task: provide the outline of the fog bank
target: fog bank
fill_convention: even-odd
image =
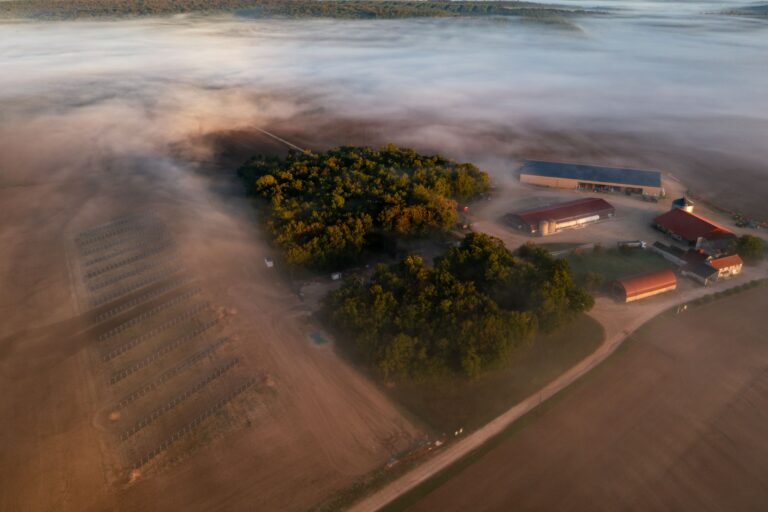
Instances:
[[[611,14],[544,23],[521,19],[457,19],[366,21],[312,20],[260,20],[227,16],[209,17],[194,16],[109,22],[9,23],[0,28],[0,187],[57,179],[79,179],[90,174],[183,171],[209,165],[216,157],[227,157],[228,165],[258,149],[247,135],[257,128],[272,130],[303,146],[320,149],[329,145],[394,142],[477,162],[498,175],[508,176],[518,159],[530,157],[567,159],[659,168],[685,180],[692,189],[723,204],[761,218],[768,217],[762,196],[766,194],[768,113],[768,22],[700,13],[716,11],[722,4],[697,2],[600,2],[583,4],[611,9]]]

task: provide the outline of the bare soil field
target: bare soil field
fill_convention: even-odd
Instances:
[[[462,428],[468,432],[479,427],[542,388],[549,382],[593,352],[603,341],[604,333],[600,323],[584,314],[566,326],[551,333],[542,333],[527,346],[520,348],[508,365],[471,381],[459,378],[445,378],[422,382],[405,382],[394,385],[388,393],[415,416],[440,433],[450,433]]]
[[[304,510],[388,461],[390,456],[410,447],[420,434],[379,389],[335,354],[333,344],[315,345],[308,336],[316,328],[304,303],[263,260],[269,249],[259,236],[251,205],[229,178],[217,182],[190,174],[128,172],[0,186],[3,215],[0,225],[0,370],[0,509],[9,511],[166,510]]]
[[[415,496],[393,508],[413,510],[576,510],[705,510],[709,511],[764,510],[768,497],[768,446],[764,434],[768,389],[768,349],[762,319],[768,304],[768,288],[763,286],[689,310],[679,315],[660,318],[641,328],[615,355],[551,404],[533,413],[502,437],[495,446],[421,499]]]

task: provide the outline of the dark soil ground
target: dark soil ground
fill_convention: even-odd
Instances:
[[[560,398],[506,434],[499,444],[453,476],[444,476],[444,484],[423,497],[414,494],[399,504],[412,511],[449,511],[566,510],[573,511],[654,510],[763,511],[768,500],[768,445],[764,433],[768,418],[768,347],[762,320],[768,304],[768,288],[762,287],[697,307],[681,315],[657,319],[640,330],[617,354]]]

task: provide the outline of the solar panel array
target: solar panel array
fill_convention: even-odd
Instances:
[[[75,237],[74,244],[82,284],[80,288],[93,320],[91,352],[96,366],[95,378],[105,386],[97,386],[105,393],[104,430],[120,466],[126,470],[149,470],[144,466],[163,467],[158,462],[165,457],[177,459],[184,453],[198,449],[208,430],[237,424],[237,418],[230,405],[233,400],[248,402],[248,392],[258,388],[259,381],[226,332],[229,324],[219,308],[212,306],[200,281],[188,272],[169,232],[162,222],[150,215],[135,215],[121,218],[85,231]]]

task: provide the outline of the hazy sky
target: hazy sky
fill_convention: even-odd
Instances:
[[[44,23],[23,21],[0,26],[0,179],[22,181],[40,172],[98,172],[100,159],[128,157],[169,158],[169,147],[201,134],[232,128],[293,126],[311,136],[312,123],[339,118],[379,126],[377,139],[443,150],[451,156],[495,162],[500,169],[508,157],[525,157],[535,131],[557,131],[591,143],[580,159],[588,159],[600,145],[593,134],[663,142],[664,150],[630,145],[625,154],[613,149],[601,156],[613,162],[658,167],[686,175],[716,176],[717,168],[698,170],[690,158],[699,148],[716,153],[747,176],[768,172],[762,162],[768,161],[768,25],[766,21],[700,14],[721,8],[725,3],[593,1],[582,4],[612,8],[613,14],[547,22],[515,19],[463,19],[355,21],[324,20],[258,20],[228,16]],[[576,146],[563,154],[582,155]]]

